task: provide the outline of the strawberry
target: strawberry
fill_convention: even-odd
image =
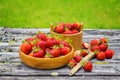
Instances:
[[[43,50],[45,50],[46,46],[46,42],[41,40],[35,44],[38,46]]]
[[[39,35],[38,33],[36,37],[44,41],[47,41],[47,37],[44,33],[40,33]]]
[[[28,38],[26,38],[25,41],[27,41],[29,43],[35,39],[30,37]]]
[[[90,42],[91,47],[94,46],[98,46],[99,45],[99,41],[96,39],[92,39]]]
[[[80,56],[74,56],[74,59],[77,63],[81,61],[82,59],[82,57]]]
[[[28,55],[33,57],[33,53],[29,53]]]
[[[21,51],[27,55],[31,52],[32,48],[32,45],[28,43],[23,43],[20,47]]]
[[[76,66],[77,62],[73,59],[69,61],[68,65],[70,68],[74,68],[72,67]]]
[[[74,52],[74,56],[81,56],[81,50],[78,50]]]
[[[72,34],[78,33],[80,31],[76,30],[72,30]]]
[[[108,39],[106,38],[100,38],[99,41],[101,43],[107,43],[108,41]]]
[[[98,60],[105,60],[106,56],[105,57],[105,52],[101,51],[102,52],[98,52],[96,56]]]
[[[66,30],[62,33],[67,34],[72,34],[72,31],[70,30]]]
[[[48,48],[53,47],[54,43],[54,41],[50,38],[49,38],[46,43],[46,45]]]
[[[64,31],[64,26],[62,25],[57,25],[55,29],[56,32],[59,33],[63,33]]]
[[[102,51],[106,51],[108,47],[106,43],[103,43],[99,45],[100,50]]]
[[[72,23],[74,24],[72,25],[74,29],[79,30],[80,30],[80,26],[81,26],[79,22],[74,22],[76,23]]]
[[[56,57],[60,56],[60,50],[56,48],[52,48],[54,49],[50,50],[50,54],[54,57]]]
[[[70,51],[70,48],[68,47],[63,47],[59,50],[61,50],[61,54],[63,55],[67,55]]]
[[[72,29],[72,24],[70,23],[66,23],[65,26],[67,28],[70,30]]]
[[[107,59],[111,59],[113,57],[114,53],[114,51],[110,49],[108,49],[105,53]]]
[[[88,50],[85,50],[85,49],[81,51],[81,52],[82,57],[86,57],[84,56],[88,55]]]
[[[33,53],[34,58],[35,57],[42,58],[44,57],[44,52],[41,48],[39,51]]]
[[[92,52],[96,51],[100,51],[100,47],[98,46],[93,46],[91,49]]]
[[[83,48],[88,49],[89,48],[89,44],[85,42],[83,42],[82,45]]]
[[[69,47],[69,46],[68,42],[64,41],[61,41],[60,44],[62,44],[64,46]]]
[[[88,62],[84,64],[83,69],[86,71],[91,72],[92,71],[92,67],[93,67],[91,62]]]

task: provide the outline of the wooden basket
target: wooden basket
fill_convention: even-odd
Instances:
[[[62,40],[66,40],[67,38],[71,40],[71,44],[74,48],[74,50],[76,50],[80,49],[82,45],[82,41],[83,31],[83,23],[79,23],[81,24],[80,32],[75,34],[59,34],[55,32],[54,33],[54,28],[56,28],[52,25],[54,24],[49,24],[51,25],[50,28],[50,32],[51,36],[54,36],[52,37],[56,36],[60,36]]]
[[[65,65],[73,58],[74,54],[74,49],[71,45],[71,50],[72,48],[71,52],[66,55],[54,58],[37,58],[30,56],[29,56],[25,54],[21,51],[19,51],[19,55],[22,62],[27,65],[33,68],[44,69],[52,69],[61,67]]]

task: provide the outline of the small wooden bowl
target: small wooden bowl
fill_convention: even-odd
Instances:
[[[51,36],[56,37],[56,36],[60,36],[62,40],[66,40],[67,38],[71,40],[72,41],[71,44],[74,48],[74,50],[76,50],[80,49],[82,45],[82,41],[83,31],[83,23],[79,23],[81,24],[80,31],[79,33],[73,34],[59,34],[55,32],[54,33],[54,28],[56,28],[52,25],[54,24],[50,24],[50,32]]]
[[[61,67],[65,65],[73,58],[74,54],[74,49],[71,45],[71,52],[66,55],[54,58],[37,58],[30,56],[29,56],[25,54],[20,50],[19,53],[20,58],[22,62],[28,66],[33,67],[31,68],[45,69],[52,69]]]

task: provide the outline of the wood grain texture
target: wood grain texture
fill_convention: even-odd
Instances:
[[[84,72],[83,68],[82,70],[81,68],[74,76],[70,77],[69,74],[70,69],[67,66],[67,65],[63,67],[58,69],[48,70],[42,70],[34,69],[25,65],[24,62],[23,64],[19,58],[19,52],[18,54],[20,43],[21,45],[21,41],[26,38],[34,35],[38,30],[42,31],[46,33],[49,33],[49,29],[21,29],[13,28],[15,29],[7,28],[0,28],[0,32],[7,32],[9,35],[6,36],[8,40],[11,35],[15,40],[12,44],[9,40],[5,42],[4,41],[0,42],[0,77],[1,75],[0,80],[37,80],[41,79],[42,80],[57,80],[55,79],[62,80],[90,80],[88,79],[95,80],[118,80],[120,79],[119,75],[120,77],[120,30],[84,30],[83,37],[83,41],[89,42],[91,39],[96,38],[98,39],[102,37],[106,37],[109,38],[109,48],[113,49],[115,52],[115,54],[113,58],[111,59],[107,59],[104,61],[99,61],[95,59],[93,59],[91,60],[93,64],[93,71],[91,72]],[[53,72],[58,72],[59,74],[58,76],[54,77],[52,77],[51,73]],[[3,36],[2,34],[1,36]]]

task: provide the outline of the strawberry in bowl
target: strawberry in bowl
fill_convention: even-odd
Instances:
[[[74,54],[73,51],[74,53],[74,49],[68,42],[61,40],[60,40],[53,38],[47,36],[47,35],[43,33],[39,33],[33,37],[27,38],[24,40],[20,47],[19,55],[22,62],[27,65],[33,68],[44,69],[52,69],[61,67],[67,64],[69,61],[70,60],[72,59]]]
[[[83,23],[75,22],[73,23],[59,23],[55,25],[51,24],[51,28],[50,31],[51,36],[55,37],[56,36],[60,36],[62,40],[66,40],[67,39],[71,40],[71,44],[74,48],[76,50],[80,49],[82,45],[82,41],[83,29]]]

